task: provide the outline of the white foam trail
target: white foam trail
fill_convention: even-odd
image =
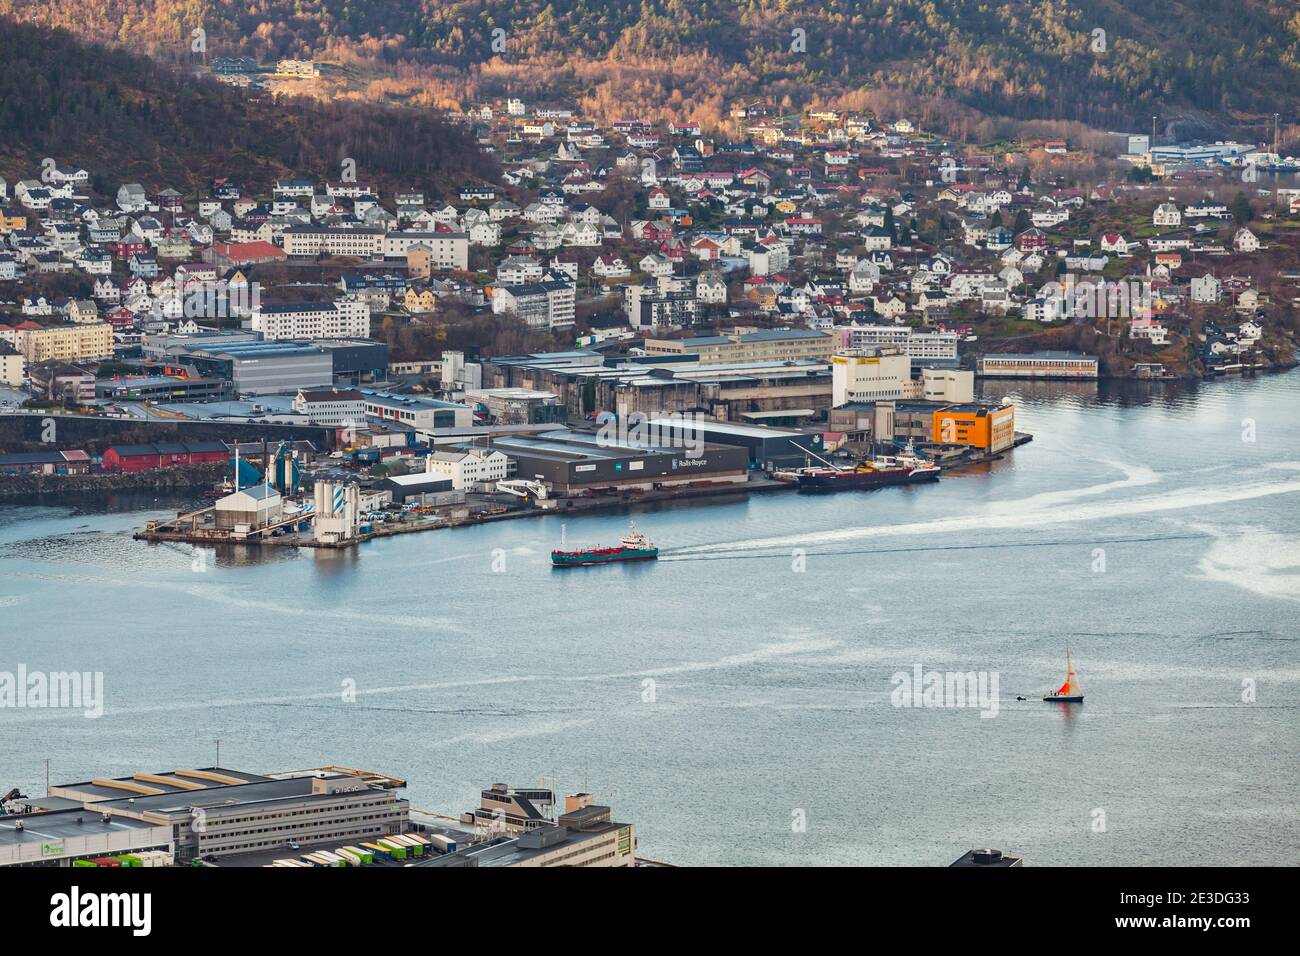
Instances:
[[[1300,536],[1281,534],[1258,528],[1250,528],[1228,535],[1213,527],[1201,527],[1215,539],[1199,562],[1198,567],[1204,579],[1234,586],[1253,594],[1270,598],[1300,602]]]
[[[1258,482],[1215,487],[1192,488],[1144,497],[1126,497],[1062,508],[1056,492],[1011,502],[999,502],[980,512],[905,524],[849,528],[779,537],[703,545],[683,549],[676,554],[694,554],[725,551],[755,550],[847,542],[876,537],[956,533],[981,530],[1025,529],[1207,507],[1273,496],[1300,493],[1300,478],[1282,481]],[[1098,485],[1074,491],[1074,498],[1091,497]],[[1110,489],[1130,484],[1126,481],[1108,483]],[[1035,504],[1045,498],[1051,499],[1047,507]]]
[[[357,698],[462,689],[502,684],[607,682],[740,667],[795,655],[828,651],[840,646],[839,640],[811,639],[764,645],[752,651],[706,661],[688,662],[641,670],[585,675],[553,675],[547,674],[499,676],[457,681],[356,688]],[[104,716],[109,717],[147,713],[160,713],[215,708],[299,704],[317,701],[341,701],[341,691],[332,691],[250,698],[228,698],[208,700],[190,700],[123,708],[107,707]],[[64,709],[48,709],[12,716],[12,722],[17,723],[81,715],[79,711]]]
[[[434,749],[454,746],[477,745],[490,745],[534,737],[557,735],[587,726],[594,722],[594,718],[578,720],[543,721],[523,726],[513,726],[496,730],[479,730],[431,742],[425,745]]]

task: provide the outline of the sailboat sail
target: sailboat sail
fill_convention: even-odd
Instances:
[[[1076,675],[1070,653],[1067,650],[1067,676],[1062,686],[1055,692],[1057,696],[1080,696],[1081,694],[1076,679]]]

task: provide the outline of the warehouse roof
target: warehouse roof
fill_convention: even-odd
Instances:
[[[82,808],[65,810],[0,817],[0,846],[13,846],[33,842],[57,842],[67,837],[104,836],[128,830],[141,830],[151,828],[149,823],[114,816],[105,824],[97,812]],[[17,829],[20,822],[23,829]]]
[[[163,443],[113,446],[107,451],[112,451],[121,457],[148,456],[171,454],[224,452],[228,451],[227,446],[220,442],[192,442],[188,443]]]

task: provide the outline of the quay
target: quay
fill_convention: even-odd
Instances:
[[[477,495],[465,505],[445,509],[435,515],[403,513],[380,525],[361,525],[356,534],[323,540],[308,529],[315,513],[308,507],[258,525],[237,523],[224,529],[216,519],[218,504],[178,514],[175,518],[152,520],[132,536],[135,540],[203,545],[245,545],[336,549],[349,548],[373,540],[413,533],[549,515],[622,511],[641,505],[744,498],[757,494],[797,491],[797,483],[750,475],[746,481],[719,484],[706,482],[655,489],[613,489],[571,497],[526,498],[524,506],[507,507],[499,497]],[[936,454],[935,461],[944,472],[1001,460],[1009,450],[1032,441],[1033,435],[1016,432],[1011,449],[988,453],[969,447]]]

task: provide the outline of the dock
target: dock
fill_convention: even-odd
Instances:
[[[403,517],[339,541],[318,541],[311,532],[293,528],[312,518],[309,510],[273,520],[265,525],[237,531],[215,528],[215,506],[211,505],[170,518],[148,521],[143,530],[132,535],[135,540],[203,545],[249,545],[312,548],[335,550],[350,548],[372,540],[427,531],[551,515],[623,511],[639,505],[747,498],[751,495],[797,491],[797,482],[752,476],[744,483],[713,483],[646,490],[611,490],[579,496],[547,499],[550,507],[507,507],[498,500],[480,497],[477,508],[460,506],[441,514]],[[1032,440],[1032,434],[1016,433],[1012,448],[990,453],[977,453],[971,449],[935,460],[943,472],[1000,460],[1009,451]]]

